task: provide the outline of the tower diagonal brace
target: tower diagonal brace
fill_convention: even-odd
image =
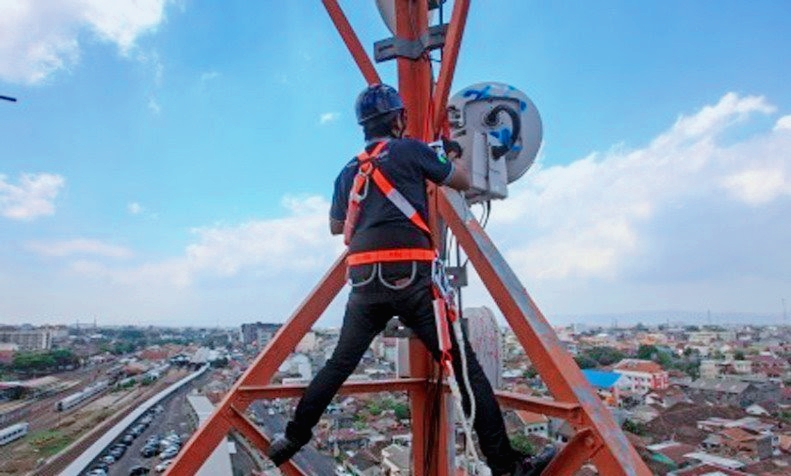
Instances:
[[[439,212],[453,232],[517,337],[519,341],[554,397],[560,401],[579,404],[582,424],[590,429],[594,442],[600,442],[603,451],[595,452],[594,461],[600,473],[610,475],[651,475],[650,471],[623,434],[610,413],[583,375],[579,368],[560,342],[555,333],[526,291],[513,271],[475,218],[461,194],[443,187],[438,193]]]
[[[329,305],[345,284],[345,265],[346,253],[342,253],[319,283],[275,335],[266,347],[233,386],[209,418],[199,427],[167,470],[167,475],[195,475],[205,460],[227,434],[239,413],[244,411],[251,402],[242,390],[243,387],[267,385],[278,368]]]

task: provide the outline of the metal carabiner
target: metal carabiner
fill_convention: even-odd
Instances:
[[[350,198],[353,202],[359,203],[366,198],[369,190],[370,178],[370,174],[366,174],[358,172],[355,178],[355,183],[359,177],[362,180],[364,180],[363,185],[362,192],[358,193],[354,190],[357,188],[353,186],[350,192],[351,195]]]

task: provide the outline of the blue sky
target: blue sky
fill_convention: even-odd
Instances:
[[[253,319],[283,321],[342,249],[340,239],[327,236],[326,217],[333,178],[342,164],[361,147],[351,105],[363,82],[319,1],[279,2],[105,1],[0,0],[0,94],[16,96],[19,103],[0,103],[0,319],[12,323],[75,322],[233,325]],[[509,200],[496,203],[489,231],[547,316],[668,309],[782,313],[781,298],[791,299],[791,89],[791,33],[786,26],[791,7],[784,2],[586,2],[572,7],[555,2],[473,2],[453,90],[484,80],[507,82],[525,91],[538,106],[544,122],[544,142],[537,165],[511,187]],[[389,35],[373,2],[341,1],[365,45]],[[479,283],[472,284],[465,303],[490,304]],[[340,299],[321,321],[329,325],[340,322]],[[393,63],[378,66],[385,81],[394,81]]]

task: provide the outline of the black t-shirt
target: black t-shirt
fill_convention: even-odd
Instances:
[[[453,173],[453,164],[445,158],[440,158],[427,144],[411,139],[390,139],[376,160],[376,165],[382,173],[392,184],[412,205],[424,220],[428,223],[428,210],[425,183],[426,179],[438,184],[444,184]],[[371,178],[368,195],[361,203],[361,212],[349,248],[353,252],[381,249],[408,248],[431,248],[430,238],[418,228],[388,199],[382,194]],[[345,221],[349,195],[354,178],[358,170],[358,162],[356,156],[342,170],[336,180],[330,214],[331,218],[338,221]],[[376,144],[371,144],[366,148],[370,152]]]

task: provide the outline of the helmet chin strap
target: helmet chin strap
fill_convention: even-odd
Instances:
[[[394,122],[392,130],[392,133],[395,138],[403,138],[407,128],[406,122],[403,110],[402,110],[397,117]]]

